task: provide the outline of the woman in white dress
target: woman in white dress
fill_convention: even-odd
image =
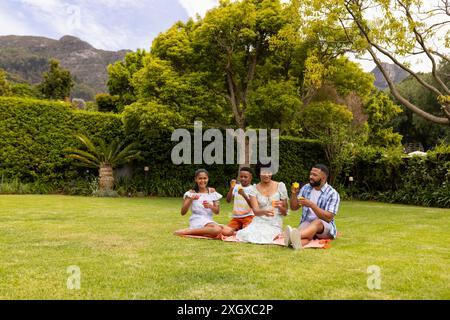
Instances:
[[[213,213],[217,215],[220,212],[219,201],[222,197],[222,195],[215,191],[215,189],[208,187],[209,175],[205,169],[200,169],[195,172],[195,188],[186,192],[183,197],[183,204],[181,210],[181,215],[185,215],[191,207],[192,214],[189,220],[189,228],[175,231],[175,234],[180,236],[187,235],[201,236],[215,238],[219,236],[224,231],[228,233],[232,233],[232,231],[229,227],[220,225],[213,220]]]
[[[254,187],[250,197],[250,202],[255,216],[250,224],[245,228],[236,232],[236,237],[238,241],[260,244],[272,244],[277,237],[282,233],[282,217],[287,215],[288,201],[287,203],[288,195],[286,187],[283,182],[277,182],[272,180],[272,174],[266,166],[261,166],[260,177],[261,182]]]

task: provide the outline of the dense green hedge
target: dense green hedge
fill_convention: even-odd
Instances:
[[[154,140],[151,145],[146,146],[144,154],[145,160],[135,165],[135,171],[132,179],[128,180],[123,179],[118,182],[119,193],[124,194],[137,192],[141,191],[147,194],[154,194],[166,196],[180,196],[187,190],[193,187],[194,171],[199,168],[206,168],[210,174],[210,185],[215,187],[220,193],[226,193],[230,179],[236,178],[239,165],[174,165],[171,161],[171,150],[178,142],[170,142],[170,134],[167,133],[159,138]],[[318,162],[323,162],[324,156],[322,149],[317,141],[311,140],[288,137],[280,137],[280,165],[278,173],[274,177],[275,180],[284,182],[288,184],[295,181],[307,181],[311,166]],[[147,164],[150,169],[146,174],[143,169]],[[257,176],[254,181],[258,181]]]
[[[95,137],[111,138],[122,134],[122,127],[121,118],[116,115],[75,110],[65,103],[21,98],[0,97],[0,175],[3,180],[17,179],[23,182],[34,182],[38,181],[52,185],[61,185],[63,181],[73,179],[79,175],[80,168],[73,165],[75,161],[64,157],[63,150],[68,147],[80,147],[73,134],[77,132],[85,132]]]
[[[395,160],[380,153],[366,154],[356,160],[350,174],[355,179],[352,183],[347,182],[346,191],[354,198],[368,200],[376,200],[385,202],[409,204],[440,207],[450,208],[450,152],[444,151],[442,152],[428,152],[426,157],[417,156],[411,157],[403,157]]]

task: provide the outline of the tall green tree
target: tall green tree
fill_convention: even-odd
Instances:
[[[38,85],[38,89],[41,93],[44,98],[48,99],[59,100],[63,100],[69,97],[72,89],[74,85],[74,81],[70,73],[70,71],[61,67],[58,60],[54,59],[51,59],[49,65],[49,71],[43,73],[43,81]]]
[[[404,110],[395,104],[389,96],[382,92],[377,92],[372,96],[364,106],[364,110],[368,116],[368,120],[369,136],[368,143],[375,146],[385,147],[386,148],[399,146],[401,145],[402,135],[393,131],[393,127],[389,125],[392,119],[393,119]]]
[[[358,133],[352,125],[352,120],[353,116],[346,106],[340,105],[328,101],[324,101],[310,104],[301,114],[300,120],[305,131],[310,137],[318,140],[324,148],[325,154],[330,167],[330,183],[334,183],[336,179],[341,173],[349,157],[353,143],[365,138],[360,132]]]
[[[131,52],[126,55],[123,61],[119,61],[113,64],[109,65],[107,69],[109,78],[107,84],[109,92],[112,96],[119,96],[118,109],[121,110],[127,105],[136,101],[137,99],[132,81],[133,75],[143,67],[143,59],[148,53],[144,50],[139,49],[135,52]]]
[[[324,39],[327,43],[340,41],[347,50],[360,55],[368,54],[380,70],[387,81],[390,91],[397,101],[419,116],[431,122],[443,125],[450,125],[450,89],[438,72],[438,63],[440,59],[450,61],[448,50],[450,46],[450,36],[448,14],[448,2],[444,1],[398,0],[306,0],[301,2],[301,10],[312,25],[319,26],[323,24],[334,26],[339,38],[332,35]],[[425,110],[402,95],[389,75],[382,62],[383,58],[389,60],[409,73],[422,87],[431,92],[438,103],[437,115]],[[430,63],[433,82],[427,81],[419,76],[402,57],[420,55]],[[444,32],[445,41],[439,41],[439,32]]]

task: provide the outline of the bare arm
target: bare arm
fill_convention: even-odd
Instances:
[[[299,188],[295,188],[292,186],[291,185],[291,189],[290,206],[291,210],[295,211],[299,209],[299,205],[297,196],[299,191]]]
[[[278,208],[281,215],[285,216],[287,215],[287,211],[288,205],[287,199],[285,199],[283,200],[277,201],[277,203],[276,207]]]
[[[250,199],[251,206],[255,215],[258,216],[274,216],[274,212],[269,210],[263,210],[259,208],[259,205],[255,196],[251,196]]]
[[[188,211],[193,201],[193,199],[189,197],[186,197],[183,202],[183,204],[181,210],[181,215],[185,215]]]
[[[301,199],[303,200],[299,200],[300,204],[311,208],[313,210],[317,217],[327,222],[331,222],[333,220],[334,216],[334,214],[330,212],[320,208],[315,204],[309,200],[307,199]]]
[[[230,188],[227,194],[226,199],[227,203],[230,203],[232,201],[233,197],[233,190],[236,183],[236,180],[232,179],[230,184]]]

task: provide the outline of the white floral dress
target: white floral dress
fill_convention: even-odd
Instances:
[[[189,219],[189,229],[196,229],[206,227],[204,226],[210,223],[218,224],[213,220],[213,214],[212,210],[203,206],[203,201],[213,202],[218,201],[222,198],[222,195],[217,192],[213,192],[209,193],[197,193],[201,197],[198,199],[193,201],[191,207],[192,214]],[[188,191],[184,194],[183,199],[190,197],[194,193],[190,193],[192,192]]]
[[[283,224],[281,215],[278,209],[275,209],[275,214],[273,217],[263,216],[255,216],[250,224],[245,228],[237,232],[236,237],[238,241],[260,244],[269,244],[273,243],[274,238],[282,233],[282,224]],[[279,182],[277,191],[268,197],[260,193],[258,189],[254,186],[253,194],[256,196],[260,209],[265,210],[272,210],[272,200],[278,201],[288,199],[287,189],[283,182]]]

